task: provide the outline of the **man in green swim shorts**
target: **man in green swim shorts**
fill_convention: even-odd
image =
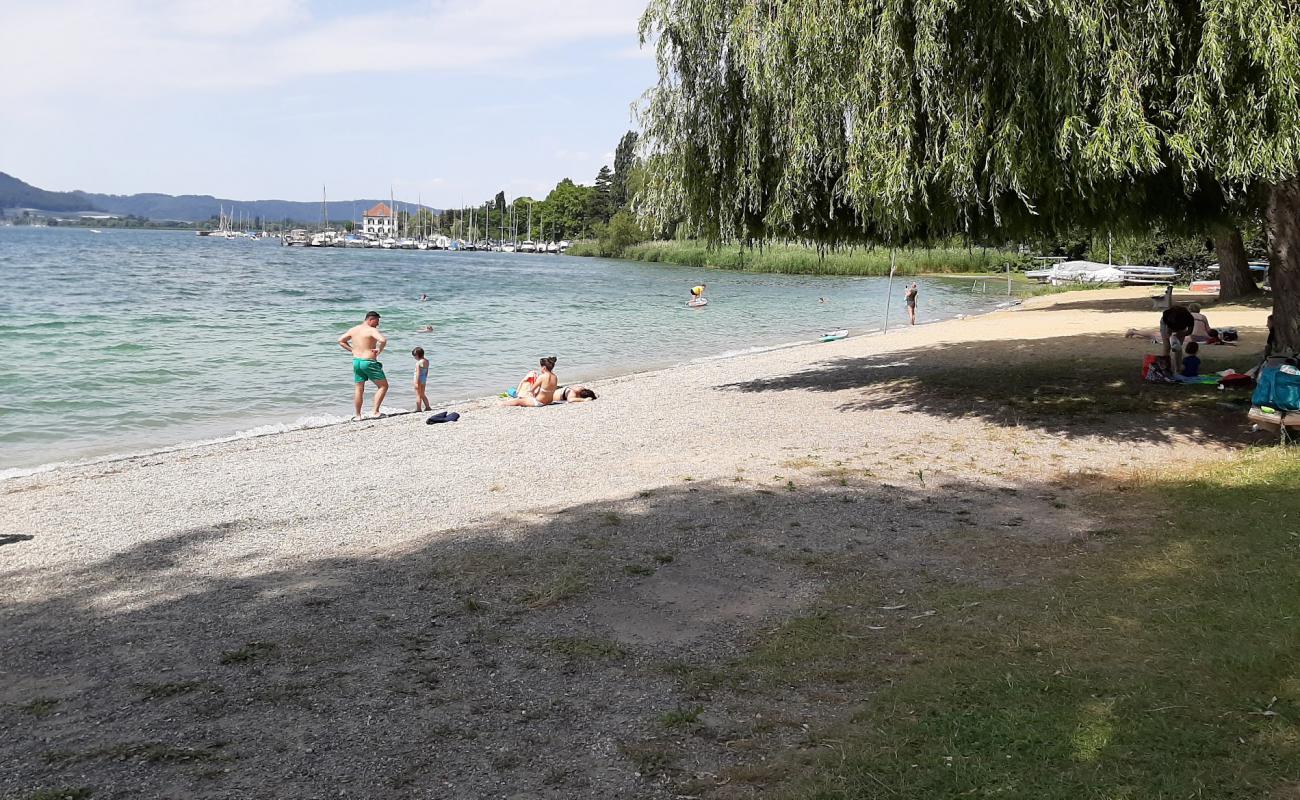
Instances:
[[[372,416],[379,417],[382,403],[388,390],[388,382],[378,359],[387,344],[387,338],[379,331],[380,313],[370,310],[362,323],[350,329],[338,339],[339,346],[353,355],[354,394],[354,420],[361,420],[365,381],[371,381],[376,387]]]

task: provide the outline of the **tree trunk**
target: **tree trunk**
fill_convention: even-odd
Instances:
[[[1214,241],[1215,249],[1219,264],[1220,291],[1219,300],[1230,300],[1254,294],[1259,291],[1254,279],[1250,271],[1240,229],[1235,227],[1215,230]]]
[[[1270,198],[1268,215],[1272,236],[1270,247],[1270,277],[1273,299],[1273,318],[1277,350],[1284,353],[1300,353],[1300,177],[1294,177],[1274,186]]]

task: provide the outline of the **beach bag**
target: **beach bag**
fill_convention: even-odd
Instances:
[[[1170,369],[1168,360],[1163,357],[1154,355],[1147,355],[1144,360],[1142,370],[1142,379],[1147,382],[1162,383],[1171,383],[1176,382]]]
[[[1300,411],[1300,363],[1292,357],[1279,363],[1269,363],[1262,367],[1257,378],[1257,385],[1252,398],[1252,405],[1259,407],[1267,407],[1282,411]]]
[[[1217,331],[1217,338],[1224,342],[1237,342],[1239,337],[1238,331],[1234,328],[1225,328]]]
[[[1255,379],[1248,374],[1240,373],[1232,373],[1222,377],[1219,382],[1219,385],[1225,388],[1244,389],[1253,389],[1255,385]]]

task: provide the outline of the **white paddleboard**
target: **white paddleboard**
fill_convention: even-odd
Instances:
[[[689,307],[698,308],[706,306],[708,302],[707,298],[699,297],[686,302]]]
[[[821,342],[828,342],[835,341],[847,338],[848,334],[848,329],[831,332],[823,334],[820,339]]]

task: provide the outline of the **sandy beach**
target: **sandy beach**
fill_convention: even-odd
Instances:
[[[224,443],[37,474],[0,483],[0,717],[7,731],[0,796],[63,786],[94,786],[94,797],[245,797],[274,785],[276,797],[672,798],[684,779],[706,780],[737,759],[740,739],[779,749],[799,738],[798,724],[755,732],[752,712],[738,694],[712,705],[701,725],[712,734],[687,743],[659,723],[693,697],[680,671],[737,656],[775,621],[799,612],[820,597],[828,571],[853,566],[891,598],[919,579],[1013,583],[1027,578],[1022,565],[997,558],[999,536],[1064,550],[1086,539],[1094,520],[1071,507],[1089,477],[1214,459],[1258,440],[1241,417],[1194,408],[1160,418],[1075,407],[1065,390],[1045,414],[1041,380],[1019,407],[984,391],[1039,366],[1101,361],[1127,365],[1113,379],[1132,382],[1151,343],[1123,337],[1125,329],[1157,327],[1148,289],[1114,289],[1052,295],[984,316],[707,362],[597,382],[598,401],[539,409],[500,408],[490,399],[458,406],[461,422],[429,426],[413,415]],[[1206,367],[1248,369],[1262,350],[1264,308],[1230,305],[1206,309],[1214,326],[1241,329],[1238,346],[1203,348]],[[799,721],[835,713],[836,698],[791,697],[785,715]],[[988,532],[977,559],[954,538],[969,528]]]

